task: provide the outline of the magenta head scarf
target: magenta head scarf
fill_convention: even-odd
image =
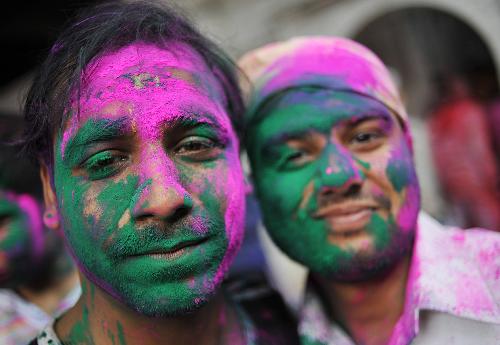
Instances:
[[[238,63],[253,84],[253,88],[242,86],[246,91],[248,111],[247,118],[247,123],[264,101],[278,92],[297,87],[310,86],[324,87],[332,90],[354,92],[378,100],[394,112],[400,119],[408,136],[408,117],[396,87],[386,67],[374,53],[362,45],[349,39],[343,38],[323,36],[296,37],[286,41],[272,43],[256,49],[245,54]]]

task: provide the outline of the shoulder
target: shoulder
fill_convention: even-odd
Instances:
[[[288,345],[299,344],[297,330],[297,326],[295,318],[285,304],[281,296],[269,284],[265,278],[264,274],[258,273],[248,273],[243,276],[231,277],[225,282],[225,289],[235,303],[242,308],[244,312],[248,315],[256,330],[257,340],[257,344],[276,345]]]
[[[481,229],[470,229],[466,230],[462,230],[465,234],[465,241],[464,250],[468,253],[468,257],[476,265],[494,297],[495,301],[500,305],[500,233],[489,230]]]
[[[459,279],[459,273],[464,275],[460,281],[465,281],[466,276],[476,277],[468,282],[469,289],[473,285],[488,293],[496,303],[500,306],[500,233],[490,230],[476,228],[472,229],[465,229],[443,226],[426,214],[420,214],[419,219],[419,249],[423,257],[434,265],[441,264],[449,274]]]
[[[474,261],[483,260],[482,264],[489,264],[491,260],[497,260],[490,263],[500,264],[500,258],[494,254],[500,254],[500,232],[480,228],[462,229],[456,227],[446,226],[441,224],[436,220],[424,212],[420,212],[418,220],[419,232],[419,237],[427,242],[432,242],[433,247],[437,246],[446,252],[460,252],[462,256]],[[431,243],[426,243],[426,245],[431,245]]]
[[[500,344],[500,324],[491,323],[460,317],[446,313],[431,311],[423,311],[421,317],[425,320],[420,326],[420,331],[412,344],[440,345],[442,344],[459,345],[479,344],[484,345],[496,345]]]

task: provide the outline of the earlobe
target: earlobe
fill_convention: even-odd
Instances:
[[[51,181],[51,176],[48,167],[42,161],[40,164],[40,174],[43,190],[43,195],[44,199],[45,209],[43,216],[43,221],[46,227],[55,230],[59,230],[60,226],[60,220],[57,205],[57,201],[55,193]]]

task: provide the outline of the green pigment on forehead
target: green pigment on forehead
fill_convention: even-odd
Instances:
[[[152,85],[157,87],[161,86],[160,77],[158,76],[154,76],[148,73],[141,73],[139,74],[127,74],[122,76],[125,78],[130,79],[136,89],[142,89],[148,86]]]

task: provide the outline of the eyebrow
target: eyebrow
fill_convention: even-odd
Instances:
[[[264,146],[265,147],[273,146],[281,144],[291,140],[296,140],[304,138],[310,135],[313,130],[314,132],[314,129],[313,129],[307,128],[309,129],[302,129],[293,131],[282,132],[275,135],[265,141]]]
[[[303,128],[286,130],[282,132],[275,134],[265,141],[261,151],[264,154],[268,152],[274,146],[282,144],[292,140],[297,140],[307,138],[313,131],[321,132],[321,128],[316,128],[312,123],[311,127],[304,129]],[[346,123],[348,128],[353,128],[364,122],[372,120],[382,120],[390,125],[392,123],[390,114],[384,111],[377,109],[373,109],[349,119],[346,119],[340,122]]]
[[[228,136],[229,134],[228,129],[218,120],[216,116],[205,110],[197,109],[185,109],[182,113],[177,116],[172,120],[168,120],[168,122],[159,125],[174,129],[181,127],[188,128],[192,128],[202,126],[207,126],[212,127],[220,131],[223,135]]]
[[[391,115],[387,112],[378,110],[373,110],[368,112],[367,112],[355,117],[354,118],[350,120],[346,120],[348,129],[349,128],[353,128],[361,124],[362,123],[372,120],[382,120],[388,124],[392,124],[392,119]]]
[[[128,132],[131,127],[131,123],[129,118],[124,116],[116,119],[89,119],[68,142],[63,153],[63,161],[74,160],[75,156],[78,156],[77,152],[81,151],[81,148],[85,148],[93,145],[99,143],[114,140],[123,137]]]

